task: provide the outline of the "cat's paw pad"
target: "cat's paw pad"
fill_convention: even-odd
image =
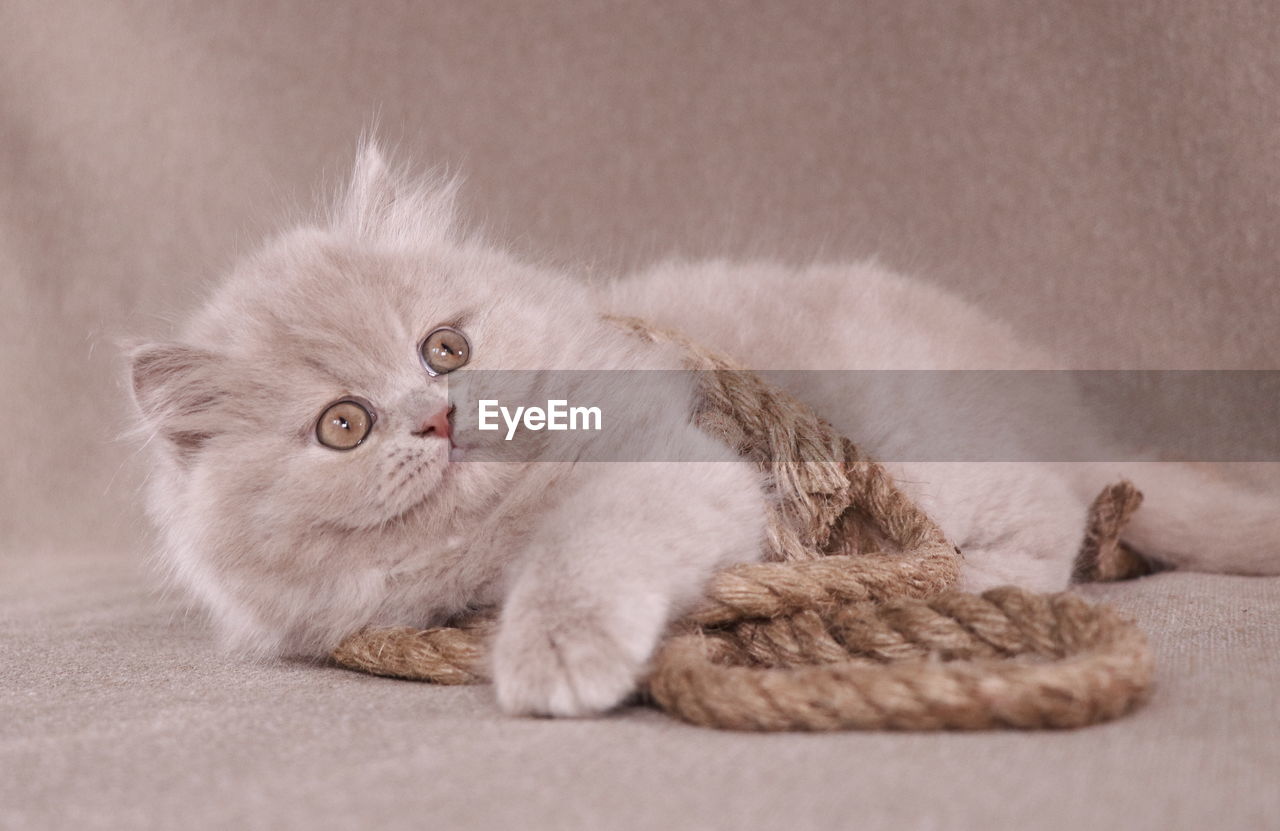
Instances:
[[[498,702],[503,711],[517,715],[564,716],[587,716],[601,713],[619,704],[634,690],[643,662],[607,633],[603,627],[583,626],[571,629],[560,627],[509,627],[499,634],[494,653],[494,681]]]

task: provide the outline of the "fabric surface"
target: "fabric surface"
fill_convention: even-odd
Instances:
[[[870,255],[976,298],[1081,367],[1280,367],[1280,11],[1264,0],[1100,4],[901,0],[782,2],[264,2],[6,0],[0,7],[0,379],[7,401],[0,487],[0,827],[484,827],[834,827],[1253,828],[1276,822],[1280,729],[1275,702],[1279,580],[1170,575],[1089,590],[1137,616],[1158,645],[1161,683],[1150,706],[1122,722],[1067,734],[756,736],[706,733],[644,711],[583,723],[501,719],[484,689],[430,689],[300,664],[244,665],[211,652],[205,630],[142,574],[151,540],[139,513],[140,480],[119,356],[121,338],[166,335],[222,268],[342,181],[360,133],[373,122],[400,159],[464,174],[464,213],[525,255],[605,276],[667,255],[831,259]]]
[[[1086,590],[1136,618],[1150,634],[1159,666],[1154,697],[1142,710],[1117,722],[1066,732],[919,733],[739,734],[686,726],[645,708],[586,721],[511,719],[498,715],[488,687],[433,687],[298,663],[254,665],[211,655],[205,630],[147,592],[131,559],[92,556],[31,564],[16,582],[11,562],[0,575],[5,670],[0,682],[0,828],[739,828],[821,828],[1254,829],[1272,826],[1280,812],[1277,686],[1280,682],[1280,579],[1168,574]]]

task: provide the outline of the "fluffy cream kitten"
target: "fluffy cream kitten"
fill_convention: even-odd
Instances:
[[[230,643],[251,653],[324,655],[345,635],[365,625],[432,625],[473,607],[502,607],[492,661],[498,701],[507,712],[564,715],[599,713],[628,696],[668,621],[691,605],[714,569],[759,557],[767,486],[752,468],[690,424],[694,382],[678,372],[661,373],[662,395],[635,390],[613,435],[647,452],[628,462],[537,461],[537,447],[477,430],[472,415],[450,411],[448,385],[490,370],[512,370],[510,394],[537,397],[541,369],[677,369],[680,355],[639,341],[601,320],[601,311],[637,315],[679,330],[756,368],[1046,368],[1055,366],[969,304],[869,264],[793,269],[766,265],[672,264],[591,290],[565,275],[531,266],[456,231],[449,190],[426,188],[390,171],[371,146],[361,153],[350,187],[328,221],[283,235],[237,267],[174,342],[148,343],[132,352],[132,385],[145,430],[157,450],[148,503],[174,574],[209,610]],[[1118,472],[1099,465],[901,463],[894,470],[966,554],[965,585],[975,589],[1008,582],[1048,591],[1066,586],[1089,497]],[[1130,470],[1150,498],[1131,534],[1138,549],[1177,566],[1275,574],[1280,527],[1273,506],[1210,489],[1185,471],[1146,479]],[[801,373],[796,390],[856,440],[873,436],[889,458],[912,434],[912,413],[901,401],[867,399],[842,374]],[[1237,523],[1205,530],[1198,518],[1229,504]],[[1209,551],[1230,551],[1230,562],[1213,562]]]

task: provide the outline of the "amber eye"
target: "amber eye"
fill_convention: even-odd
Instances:
[[[441,327],[432,331],[424,338],[419,347],[420,356],[425,367],[430,374],[435,375],[446,374],[463,366],[470,360],[470,346],[465,336],[458,330],[448,327]]]
[[[319,442],[327,447],[338,450],[350,450],[362,443],[371,430],[375,417],[366,405],[351,399],[343,399],[328,406],[321,415],[316,425],[316,436]]]

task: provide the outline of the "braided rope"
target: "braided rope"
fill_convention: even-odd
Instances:
[[[647,692],[661,708],[697,725],[744,730],[1064,728],[1082,726],[1120,716],[1142,699],[1152,674],[1152,660],[1142,633],[1106,608],[1091,606],[1071,594],[1037,595],[1010,586],[975,595],[951,592],[932,599],[851,604],[825,612],[807,611],[767,621],[744,621],[732,631],[677,635],[664,642],[647,682]]]
[[[1069,594],[1038,595],[1008,586],[976,596],[952,591],[962,558],[935,523],[895,486],[888,474],[804,405],[745,370],[681,337],[627,317],[610,319],[640,338],[682,346],[701,381],[697,425],[763,468],[779,498],[767,522],[766,562],[731,567],[713,577],[698,608],[678,623],[655,655],[642,689],[659,707],[693,724],[730,729],[766,730],[1047,728],[1081,726],[1116,717],[1143,699],[1153,671],[1149,649],[1140,630],[1108,609],[1092,606]],[[368,629],[347,638],[332,655],[338,665],[375,674],[452,685],[487,681],[485,654],[494,621],[475,618],[456,627]],[[1128,482],[1104,490],[1094,505],[1079,562],[1110,562],[1121,528],[1142,497]]]
[[[491,635],[492,621],[472,627],[456,626],[435,627],[422,630],[406,627],[362,630],[347,638],[334,651],[331,657],[338,665],[372,674],[447,685],[460,685],[482,683],[489,680],[486,661],[487,643]]]

